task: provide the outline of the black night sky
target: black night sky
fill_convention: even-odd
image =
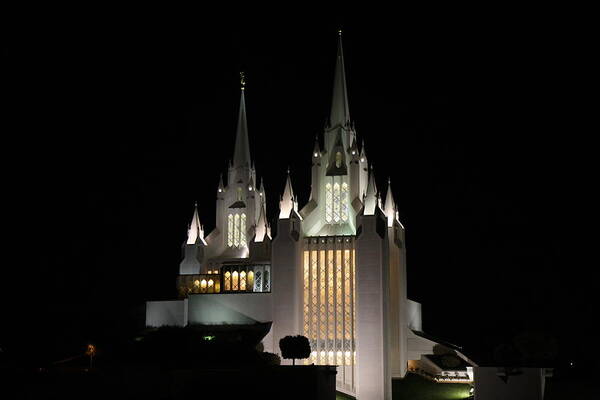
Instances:
[[[310,154],[316,134],[321,134],[330,106],[337,28],[342,25],[351,114],[382,189],[389,175],[407,234],[409,297],[423,303],[424,331],[465,347],[466,354],[485,359],[494,344],[523,330],[540,330],[558,338],[561,360],[582,360],[595,331],[591,329],[590,280],[576,249],[579,201],[575,130],[571,122],[570,85],[564,60],[571,53],[558,25],[528,16],[505,18],[486,10],[479,19],[459,18],[440,12],[404,10],[391,13],[328,15],[318,12],[319,18],[293,18],[287,14],[260,20],[205,12],[183,17],[159,12],[82,10],[78,18],[56,10],[5,22],[3,52],[3,157],[10,213],[13,260],[3,266],[3,310],[10,317],[3,333],[4,346],[35,337],[26,331],[39,323],[83,342],[130,318],[128,308],[139,306],[146,300],[173,297],[181,249],[195,201],[199,203],[201,220],[209,232],[214,225],[215,193],[219,177],[232,154],[239,98],[239,70],[247,72],[246,96],[252,156],[259,176],[264,177],[272,226],[288,165],[302,206],[310,190]]]

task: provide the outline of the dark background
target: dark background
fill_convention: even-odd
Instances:
[[[549,15],[543,10],[411,10],[407,8],[366,13],[315,11],[304,16],[279,10],[276,18],[258,9],[262,17],[197,11],[57,9],[5,14],[3,55],[4,143],[6,219],[11,257],[3,280],[4,348],[30,347],[28,343],[41,343],[53,357],[68,352],[57,342],[84,343],[125,326],[144,300],[174,297],[181,248],[196,200],[207,232],[214,228],[215,194],[218,180],[232,154],[239,99],[239,70],[247,72],[246,95],[251,151],[258,175],[264,177],[270,221],[273,227],[288,165],[302,206],[310,190],[310,155],[316,134],[321,134],[330,106],[337,28],[342,25],[351,115],[382,189],[389,175],[407,234],[409,298],[422,302],[426,332],[463,346],[474,359],[486,359],[495,345],[525,330],[541,331],[559,340],[559,362],[586,362],[587,341],[596,336],[589,321],[592,284],[589,261],[580,260],[579,216],[582,160],[573,92],[578,74],[570,63],[577,52],[566,33],[568,16]]]

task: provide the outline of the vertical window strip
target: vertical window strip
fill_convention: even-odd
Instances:
[[[340,185],[336,182],[333,186],[333,221],[335,222],[339,222],[340,220]]]
[[[320,325],[320,329],[319,336],[325,345],[327,341],[327,330],[326,291],[326,273],[325,254],[325,250],[319,250],[319,297]]]
[[[234,216],[234,237],[233,242],[235,247],[239,247],[240,243],[239,226],[240,225],[239,218],[239,214],[236,213]]]
[[[227,271],[224,276],[225,280],[224,286],[226,291],[230,291],[231,289],[231,273],[228,271]]]
[[[304,307],[303,311],[304,321],[304,336],[310,339],[310,316],[309,314],[310,310],[309,303],[310,299],[310,295],[309,291],[310,289],[309,276],[310,268],[309,251],[304,251],[304,269],[303,273],[304,281]]]
[[[348,213],[349,208],[348,207],[348,187],[347,183],[343,183],[341,187],[341,218],[343,221],[347,221],[349,216]]]
[[[314,343],[314,346],[310,346],[316,350],[317,350],[318,321],[318,302],[317,287],[318,283],[317,256],[317,251],[313,250],[311,252],[311,297],[312,301],[311,310],[311,337],[308,339],[312,339]]]
[[[234,271],[232,274],[232,291],[238,291],[239,289],[239,276],[237,271]]]
[[[246,214],[242,212],[240,219],[240,246],[242,247],[246,247]]]
[[[326,205],[325,216],[326,222],[331,222],[333,218],[332,215],[332,206],[333,200],[332,187],[330,183],[326,183],[326,197],[325,201]]]
[[[233,216],[234,215],[230,214],[228,216],[228,236],[227,234],[228,240],[228,245],[229,247],[233,247]]]

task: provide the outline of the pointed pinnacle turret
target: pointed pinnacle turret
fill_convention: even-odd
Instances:
[[[294,195],[291,180],[290,171],[288,167],[286,183],[283,194],[280,201],[280,212],[279,219],[285,219],[289,218],[292,210],[297,211],[298,207],[297,202]]]
[[[317,134],[315,137],[315,141],[313,151],[313,158],[317,158],[320,156],[320,152],[319,139]]]
[[[265,204],[264,200],[261,202],[258,221],[257,222],[255,232],[255,237],[254,242],[262,242],[267,234],[269,234],[268,229],[268,225],[266,217],[266,211]]]
[[[195,244],[199,242],[204,242],[204,231],[199,219],[197,203],[195,203],[194,209],[194,213],[189,227],[188,234],[187,244]]]
[[[223,193],[224,191],[223,175],[221,173],[220,175],[218,187],[218,193]]]
[[[388,223],[388,227],[392,227],[394,220],[396,216],[396,208],[391,187],[391,181],[388,177],[388,185],[385,202],[384,207],[384,211],[387,217]]]
[[[233,165],[236,168],[245,167],[249,168],[251,164],[250,159],[249,141],[248,136],[247,122],[244,91],[245,93],[245,79],[243,73],[241,73],[241,92],[239,112],[235,146],[234,152]]]
[[[365,196],[364,204],[364,208],[363,215],[375,215],[375,210],[378,205],[378,194],[374,175],[373,168],[371,167],[368,181],[367,190]]]
[[[341,29],[338,32],[338,46],[335,71],[332,101],[330,119],[330,127],[343,126],[350,121],[345,71],[343,51]]]

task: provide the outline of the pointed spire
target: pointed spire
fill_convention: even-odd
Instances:
[[[366,162],[367,160],[365,146],[364,139],[363,139],[361,144],[360,161],[362,162]]]
[[[270,234],[266,217],[265,203],[263,199],[260,206],[259,216],[256,227],[255,232],[255,237],[254,242],[262,242],[266,235]]]
[[[203,227],[200,222],[198,211],[197,203],[196,201],[194,208],[194,212],[190,226],[189,225],[187,244],[195,244],[199,242],[204,242],[204,232]]]
[[[250,167],[250,155],[247,122],[244,91],[245,93],[245,77],[243,73],[240,73],[241,79],[241,92],[239,112],[235,146],[233,164],[234,168],[246,167]]]
[[[320,152],[319,139],[317,134],[315,137],[315,141],[313,151],[313,155],[312,153],[313,158],[317,158],[320,156]]]
[[[298,207],[293,191],[291,180],[289,166],[287,172],[287,177],[283,195],[282,196],[280,202],[280,212],[279,219],[285,219],[289,218],[292,210],[297,211]]]
[[[343,51],[342,42],[342,31],[338,30],[338,46],[335,71],[330,121],[330,127],[333,128],[339,125],[344,126],[350,119],[347,92],[345,72]]]
[[[222,193],[224,192],[224,188],[223,177],[222,172],[220,175],[218,189],[218,193]]]
[[[391,187],[391,181],[388,176],[388,185],[385,202],[384,207],[384,211],[387,217],[388,223],[388,227],[392,227],[396,214],[396,208]]]
[[[370,173],[368,181],[367,190],[365,195],[364,206],[364,212],[363,210],[364,215],[375,215],[375,210],[378,205],[378,194],[374,174],[372,166],[371,165]]]

